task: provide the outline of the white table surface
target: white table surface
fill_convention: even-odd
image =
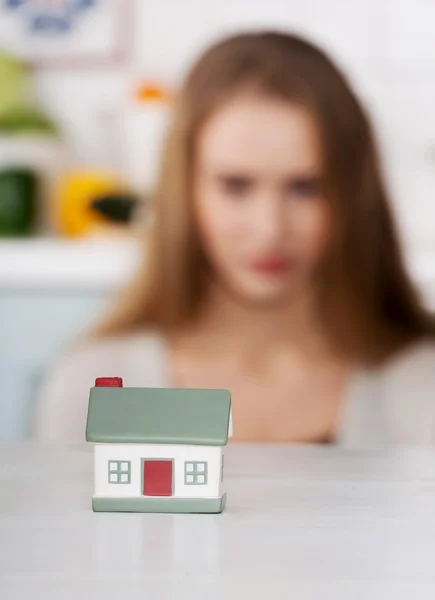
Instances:
[[[93,487],[92,448],[87,446],[66,448],[8,443],[0,445],[0,598],[6,600],[77,600],[158,600],[273,599],[369,600],[435,599],[435,455],[416,450],[392,452],[346,452],[335,448],[230,446],[226,460],[228,490],[227,507],[221,515],[165,515],[93,513],[90,506]]]

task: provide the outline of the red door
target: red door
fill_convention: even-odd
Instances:
[[[144,463],[143,494],[147,496],[172,496],[172,472],[173,464],[171,460],[145,460]]]

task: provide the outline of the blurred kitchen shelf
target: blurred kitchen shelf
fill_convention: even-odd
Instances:
[[[19,289],[48,289],[101,290],[117,288],[129,279],[137,266],[139,259],[138,244],[132,241],[109,239],[71,241],[47,238],[47,239],[9,240],[0,241],[0,288]]]

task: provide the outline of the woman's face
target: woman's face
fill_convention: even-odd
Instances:
[[[309,287],[313,281],[316,269],[325,251],[330,231],[330,208],[322,194],[320,145],[314,120],[306,110],[296,105],[266,97],[246,95],[235,99],[224,106],[205,124],[198,138],[195,183],[196,216],[204,249],[219,282],[245,302],[257,305],[281,305],[291,300]]]

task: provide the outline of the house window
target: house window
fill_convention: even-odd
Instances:
[[[108,482],[114,484],[131,484],[131,461],[109,461]]]
[[[207,462],[194,462],[190,461],[185,463],[185,485],[207,485],[207,478],[208,474],[207,469]]]

